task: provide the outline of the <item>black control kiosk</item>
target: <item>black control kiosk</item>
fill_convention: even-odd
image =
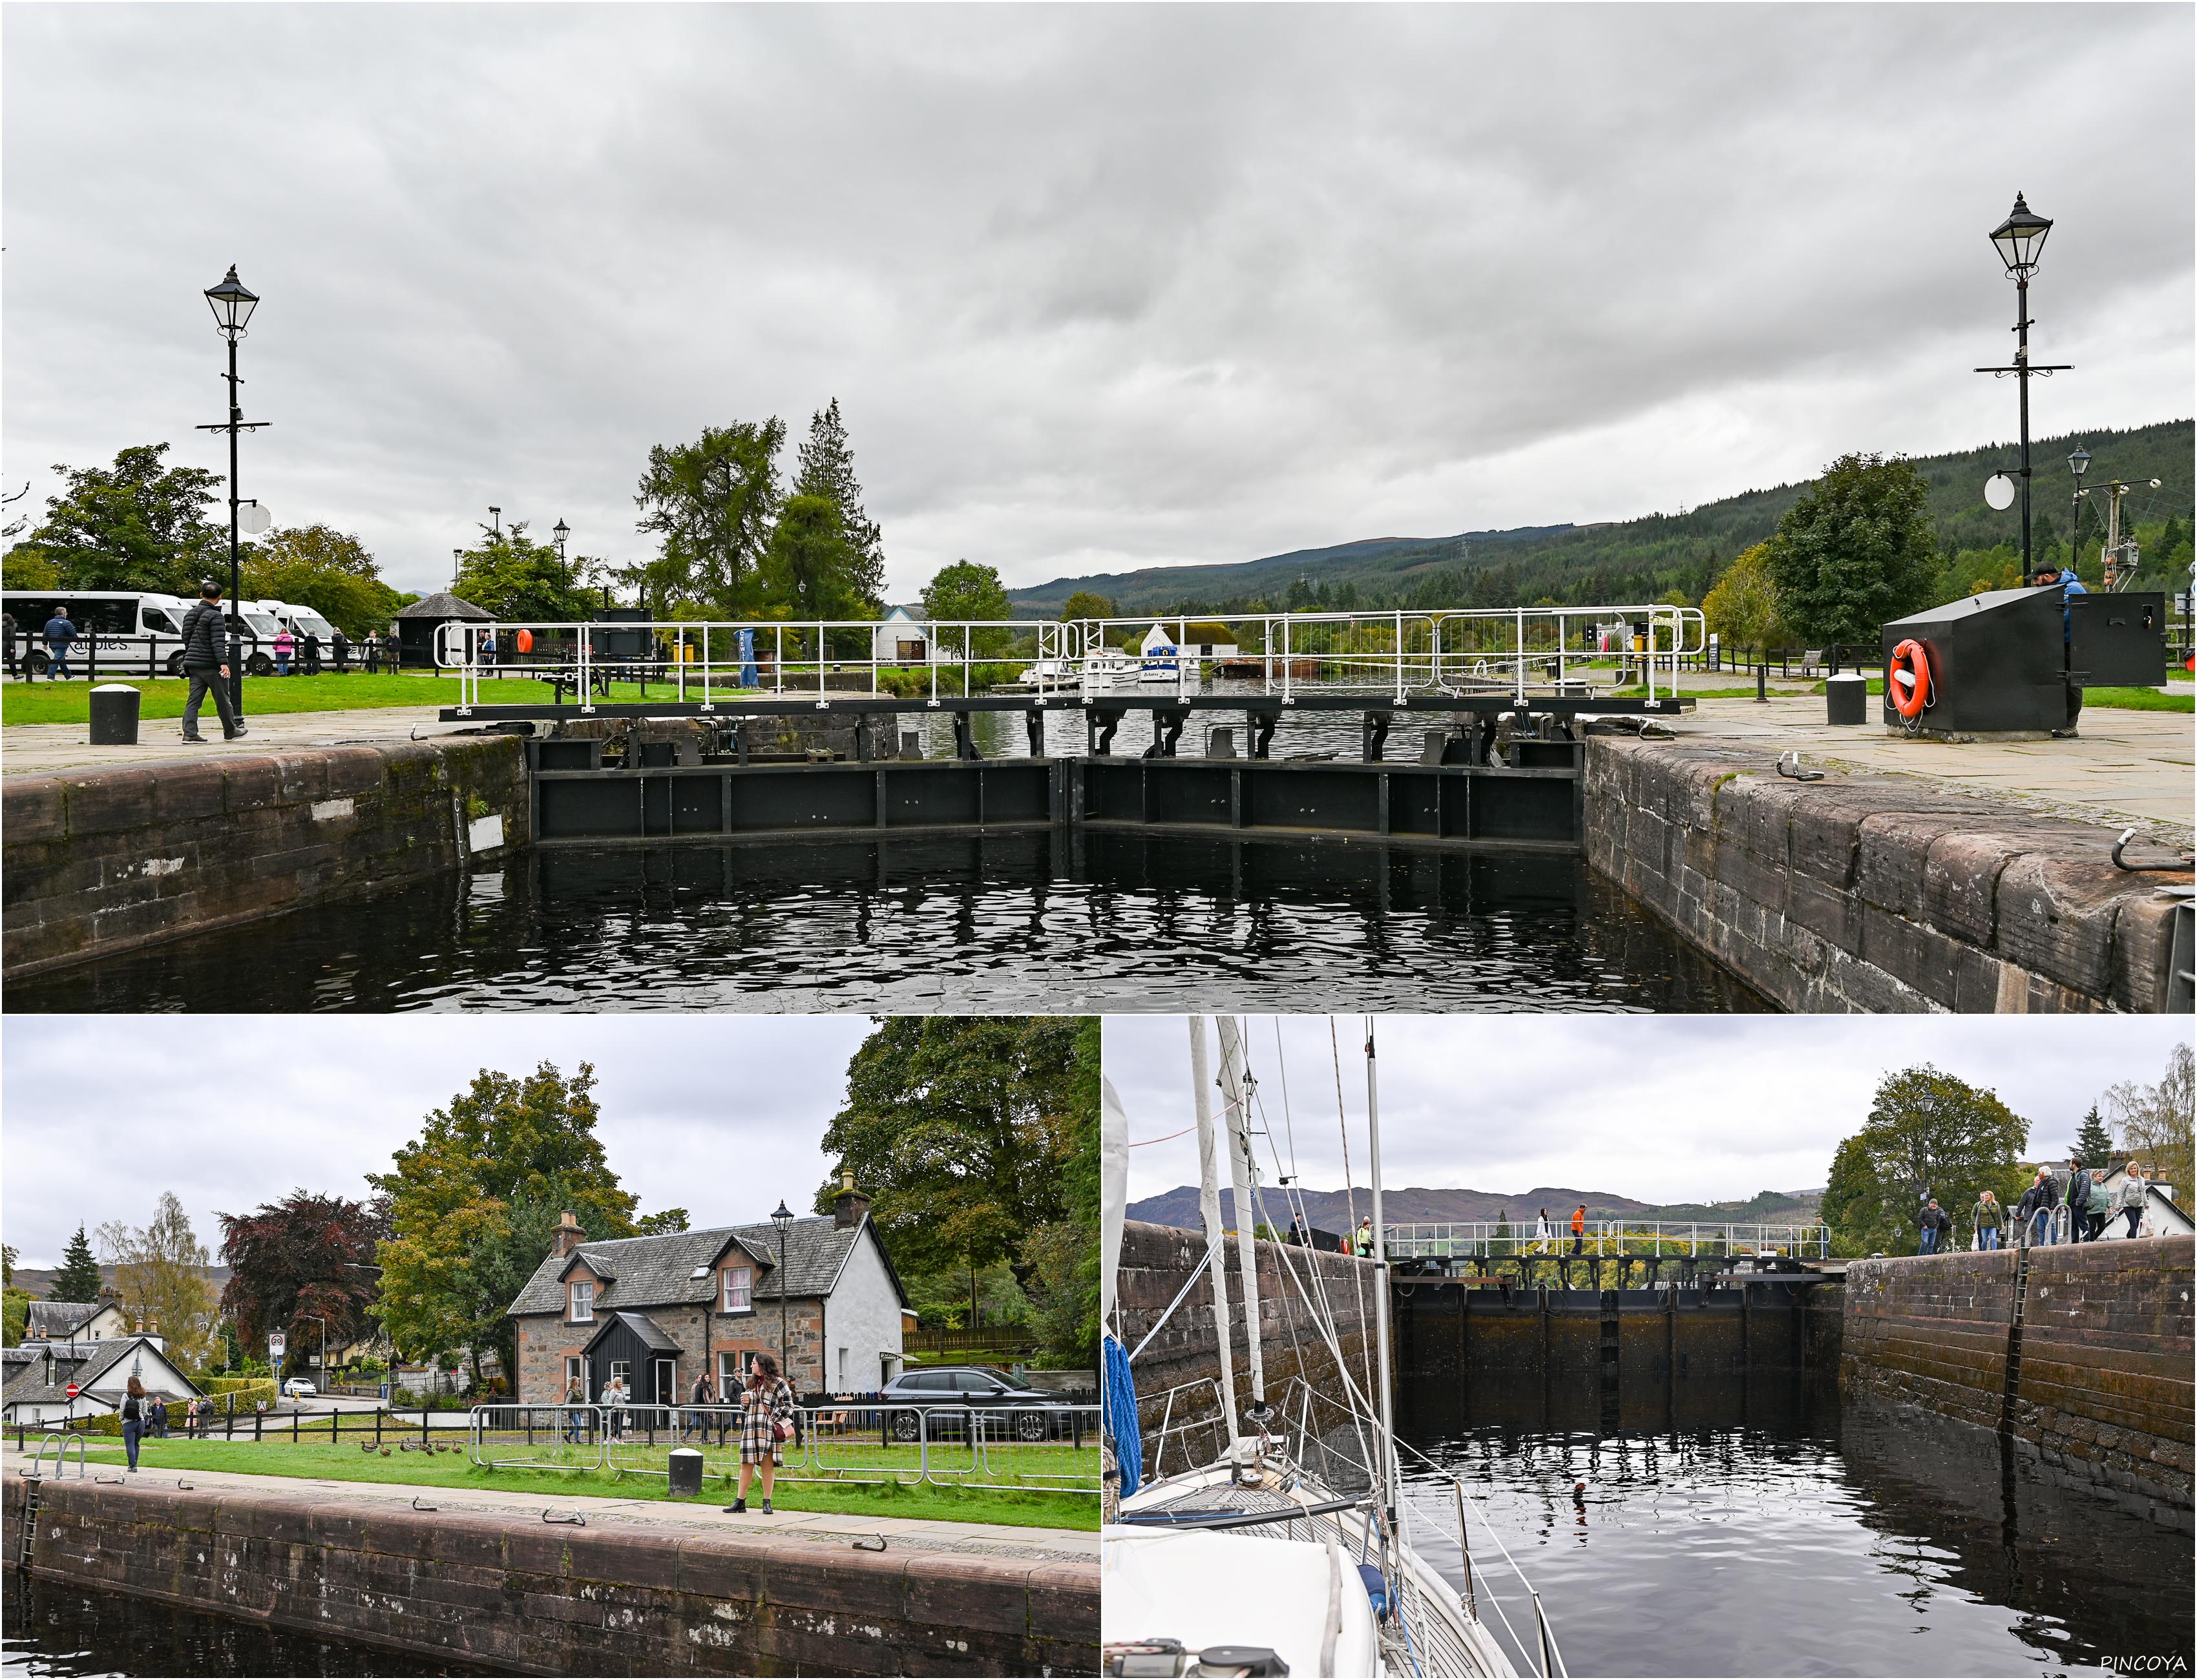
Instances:
[[[1908,616],[1882,627],[1887,680],[1881,712],[1886,726],[1907,732],[1951,734],[2048,733],[2072,728],[2085,686],[2160,685],[2165,681],[2165,598],[2160,593],[2087,594],[2069,599],[2060,587],[1993,590]]]

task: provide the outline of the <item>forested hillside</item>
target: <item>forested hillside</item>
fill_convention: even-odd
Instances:
[[[1710,502],[1684,513],[1585,526],[1551,525],[1427,539],[1377,538],[1232,564],[1162,568],[1068,579],[1009,592],[1018,616],[1050,617],[1077,589],[1107,597],[1121,613],[1435,606],[1642,602],[1677,592],[1696,604],[1735,555],[1768,537],[1806,485],[1793,483]],[[2161,478],[2159,490],[2139,489],[2124,506],[2145,544],[2145,582],[2157,588],[2172,572],[2176,552],[2186,580],[2197,432],[2186,418],[2124,432],[2095,431],[2033,440],[2035,533],[2041,554],[2067,552],[2072,480],[2065,460],[2079,441],[2093,456],[2088,480]],[[1980,578],[1997,582],[2019,548],[2018,509],[1995,513],[1982,499],[1986,478],[2017,461],[2018,445],[2004,442],[1914,461],[1925,480],[1951,594]],[[2102,497],[2083,509],[2080,546],[2094,557],[2102,533]]]
[[[1510,1194],[1463,1189],[1401,1188],[1384,1191],[1383,1216],[1391,1224],[1532,1220],[1542,1206],[1566,1219],[1583,1202],[1591,1217],[1704,1223],[1809,1223],[1819,1215],[1821,1190],[1783,1193],[1764,1190],[1744,1202],[1653,1205],[1611,1193],[1545,1186]],[[1186,1185],[1127,1205],[1127,1218],[1186,1229],[1199,1228],[1198,1191]],[[1302,1199],[1315,1228],[1339,1231],[1371,1214],[1370,1191],[1361,1185],[1352,1197],[1338,1190],[1306,1190]],[[1285,1192],[1267,1187],[1257,1194],[1267,1223],[1285,1229],[1291,1214]],[[1220,1193],[1223,1223],[1234,1226],[1232,1192],[1224,1187]]]

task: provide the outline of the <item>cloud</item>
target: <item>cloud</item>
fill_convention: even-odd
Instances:
[[[59,1017],[12,1024],[0,1070],[6,1238],[31,1266],[56,1263],[71,1231],[114,1219],[143,1225],[161,1190],[175,1191],[209,1249],[220,1248],[218,1212],[241,1213],[299,1189],[363,1197],[366,1173],[389,1170],[391,1155],[484,1067],[520,1075],[546,1060],[569,1075],[584,1060],[596,1068],[601,1137],[612,1167],[646,1212],[684,1205],[698,1225],[761,1219],[781,1197],[800,1212],[834,1166],[819,1144],[843,1098],[843,1069],[870,1025],[863,1017]]]
[[[1924,1062],[1997,1093],[2029,1123],[2032,1151],[2065,1148],[2090,1105],[2117,1081],[2156,1082],[2188,1022],[2154,1017],[1971,1017],[1390,1016],[1376,1022],[1384,1180],[1388,1185],[1516,1192],[1544,1185],[1601,1190],[1651,1202],[1711,1202],[1823,1186],[1837,1143],[1859,1127],[1882,1077]],[[1272,1145],[1313,1189],[1342,1188],[1344,1167],[1337,1099],[1348,1127],[1353,1183],[1369,1183],[1362,1017],[1249,1017],[1247,1042]],[[1131,1138],[1131,1200],[1198,1181],[1196,1136],[1144,1144],[1194,1124],[1185,1028],[1181,1017],[1113,1017],[1105,1022],[1105,1070],[1122,1097]],[[1260,1156],[1268,1183],[1275,1173],[1263,1143]]]
[[[2009,393],[1968,370],[2003,353],[2013,299],[1985,238],[2019,188],[2059,221],[2035,294],[2042,349],[2078,368],[2039,393],[2039,428],[2137,423],[2188,412],[2192,342],[2191,14],[2186,8],[1597,7],[1319,8],[84,7],[17,3],[6,14],[4,186],[9,212],[4,448],[19,477],[156,438],[217,466],[218,345],[197,293],[232,262],[265,299],[244,351],[247,412],[276,423],[246,443],[244,484],[285,519],[356,529],[405,588],[434,588],[490,502],[540,528],[569,518],[578,553],[638,556],[631,494],[649,446],[730,420],[843,403],[899,599],[959,555],[995,564],[1013,583],[1138,564],[1235,559],[1351,537],[1627,517],[1809,474],[1842,449],[1965,448],[2009,432]]]

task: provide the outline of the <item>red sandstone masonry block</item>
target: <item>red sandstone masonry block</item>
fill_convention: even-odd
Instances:
[[[898,1621],[908,1618],[907,1558],[883,1555],[824,1553],[814,1557],[789,1553],[775,1556],[768,1563],[764,1594],[770,1602],[781,1608],[799,1607],[830,1611],[843,1609],[849,1614]]]
[[[2119,1009],[2136,1012],[2162,1012],[2165,1008],[2171,958],[2174,909],[2171,901],[2154,896],[2124,899],[2114,921],[2112,937],[2110,1002]],[[2157,884],[2189,883],[2188,874],[2161,874],[2152,878]]]
[[[362,797],[377,796],[382,791],[386,762],[384,752],[368,746],[328,750],[323,756],[325,763],[325,784],[328,797]]]
[[[151,771],[141,769],[118,769],[68,779],[66,797],[67,831],[72,836],[130,829],[142,825],[152,798],[156,779]]]
[[[926,1557],[910,1560],[906,1580],[909,1619],[932,1626],[983,1631],[1019,1637],[1028,1625],[1027,1582],[1029,1567],[983,1560]],[[998,1590],[1009,1580],[1023,1583],[1023,1591],[1009,1592]]]
[[[200,759],[185,762],[161,765],[153,771],[153,796],[137,826],[180,822],[219,816],[224,808],[224,779],[217,761]]]
[[[279,806],[284,802],[280,766],[274,757],[264,756],[230,757],[218,762],[224,779],[225,808],[233,815]]]
[[[1064,1563],[1037,1567],[1029,1573],[1031,1633],[1049,1641],[1080,1646],[1097,1646],[1099,1636],[1100,1588],[1098,1571],[1092,1565]]]
[[[677,1550],[654,1535],[619,1530],[576,1530],[567,1539],[567,1573],[571,1579],[669,1590],[679,1585],[679,1556]]]
[[[322,800],[328,797],[328,776],[324,754],[317,752],[277,753],[273,756],[281,802],[298,803]]]
[[[685,1592],[714,1599],[753,1604],[762,1601],[772,1548],[755,1541],[728,1537],[698,1535],[686,1537],[679,1544],[679,1585]]]
[[[4,833],[10,847],[27,843],[60,840],[66,833],[67,783],[56,776],[26,776],[9,779],[0,787],[0,833]]]
[[[2130,878],[2118,871],[2102,871],[2089,860],[2028,855],[2011,862],[1999,878],[1995,944],[1999,955],[2044,977],[2090,996],[2104,998],[2111,989],[2113,925],[2123,900],[2151,892],[2150,883],[2129,883]]]

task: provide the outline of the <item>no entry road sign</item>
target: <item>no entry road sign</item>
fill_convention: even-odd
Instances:
[[[71,1382],[66,1386],[66,1393],[67,1398],[72,1400],[78,1397],[81,1391],[79,1385],[74,1382]]]

